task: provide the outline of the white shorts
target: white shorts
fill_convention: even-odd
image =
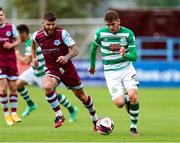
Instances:
[[[114,71],[105,71],[104,73],[106,81],[108,88],[109,91],[112,97],[112,101],[113,100],[120,96],[124,95],[127,90],[131,89],[135,89],[139,88],[137,86],[139,83],[137,79],[136,72],[132,64],[130,64],[130,65],[122,69]]]
[[[24,81],[31,85],[35,84],[42,88],[43,86],[43,76],[38,77],[34,75],[32,67],[29,68],[25,71],[19,76],[19,79]]]

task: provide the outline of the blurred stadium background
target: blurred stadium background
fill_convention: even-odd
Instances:
[[[36,0],[38,1],[30,0],[1,0],[0,3],[6,9],[8,21],[17,25],[23,23],[29,25],[32,32],[40,28],[41,26],[41,18],[44,12],[48,10],[52,10],[56,12],[58,17],[58,24],[68,30],[77,43],[80,49],[80,55],[76,58],[75,62],[84,84],[87,85],[105,85],[101,61],[99,55],[97,57],[97,71],[94,77],[90,77],[87,71],[89,64],[88,65],[89,53],[89,46],[95,32],[98,28],[104,25],[103,16],[104,12],[108,9],[114,9],[118,11],[120,16],[122,25],[128,27],[134,31],[136,38],[138,52],[139,56],[138,60],[135,64],[140,82],[140,87],[180,87],[180,28],[177,27],[180,25],[180,0],[110,0],[89,0],[85,1],[81,0],[60,0],[62,1],[54,0],[50,1],[44,0]],[[21,50],[23,52],[22,47]]]
[[[6,12],[7,22],[11,22],[16,25],[24,23],[28,25],[32,32],[41,28],[41,18],[44,12],[49,10],[56,11],[58,18],[58,24],[67,30],[76,41],[80,49],[80,55],[73,60],[85,85],[92,86],[85,89],[94,97],[97,110],[101,115],[109,115],[116,123],[116,127],[114,133],[110,138],[89,135],[89,123],[85,124],[83,119],[90,120],[83,113],[79,113],[79,121],[83,120],[74,125],[76,129],[82,131],[89,140],[83,139],[86,141],[159,141],[176,141],[180,141],[179,107],[180,103],[179,97],[180,93],[180,30],[180,0],[49,0],[0,0],[0,6],[4,7]],[[114,9],[118,11],[121,19],[122,26],[128,27],[134,31],[136,37],[137,49],[139,56],[138,61],[134,63],[137,70],[140,83],[140,97],[141,104],[140,129],[143,133],[141,137],[135,140],[126,135],[128,126],[126,114],[122,113],[118,119],[119,111],[113,106],[105,84],[103,72],[103,68],[99,54],[97,58],[96,72],[94,76],[90,76],[87,71],[89,66],[89,46],[95,32],[98,28],[104,25],[103,17],[104,13],[107,9]],[[70,124],[66,123],[66,128],[61,128],[65,133],[60,135],[49,127],[49,119],[53,116],[46,118],[47,116],[43,108],[39,108],[37,116],[31,115],[32,119],[24,119],[23,124],[16,126],[10,130],[6,128],[5,123],[0,123],[5,131],[4,137],[0,136],[0,141],[55,141],[62,136],[62,141],[68,141],[67,137],[70,129],[73,135],[69,139],[69,141],[82,141],[82,138],[77,131],[72,129]],[[46,106],[42,97],[35,96],[34,98],[42,107]],[[29,87],[32,94],[39,94],[39,90],[34,87]],[[43,124],[37,118],[44,117],[46,119]],[[25,103],[20,98],[20,103],[21,107],[25,107]],[[57,137],[57,139],[48,135],[53,132]],[[22,129],[17,127],[24,127],[24,136],[21,136]],[[77,106],[77,100],[71,97],[70,98]],[[44,131],[50,131],[46,133],[47,139],[44,139]],[[108,103],[108,110],[104,110],[103,103],[106,107]],[[19,48],[23,54],[23,44]],[[66,94],[72,94],[62,89],[61,89]],[[83,124],[84,128],[80,128],[79,124]],[[44,126],[44,123],[48,123],[48,127]],[[34,129],[39,133],[35,135]],[[104,102],[101,96],[96,96],[102,94]],[[26,127],[22,125],[31,125]],[[14,135],[14,131],[18,133]],[[78,103],[79,109],[81,107]],[[24,110],[20,108],[20,111]]]

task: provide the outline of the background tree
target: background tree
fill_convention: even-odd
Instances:
[[[178,0],[137,0],[137,2],[139,6],[154,7],[176,7],[180,6],[180,1]]]
[[[94,9],[98,6],[98,2],[101,0],[11,0],[6,2],[10,3],[8,4],[9,8],[10,6],[17,9],[17,17],[20,18],[41,18],[39,17],[43,14],[39,14],[43,11],[42,7],[44,7],[44,11],[55,11],[59,18],[73,18],[91,17],[95,15],[95,11]]]

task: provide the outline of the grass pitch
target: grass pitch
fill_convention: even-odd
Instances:
[[[73,123],[68,123],[69,115],[68,110],[61,106],[66,119],[64,125],[56,129],[53,128],[54,118],[54,114],[49,105],[45,99],[44,95],[42,90],[36,87],[29,87],[28,88],[32,99],[37,103],[38,107],[36,111],[32,112],[28,117],[22,118],[22,122],[11,126],[6,125],[1,108],[0,119],[0,142],[180,142],[180,89],[139,89],[140,112],[138,128],[140,136],[136,137],[132,137],[129,132],[130,119],[124,108],[123,110],[116,108],[112,101],[110,96],[106,87],[85,87],[86,92],[93,97],[94,103],[96,107],[97,113],[99,117],[111,117],[115,124],[115,127],[111,135],[101,135],[97,133],[93,133],[92,128],[92,124],[88,113],[78,99],[69,91],[63,88],[59,88],[58,90],[66,95],[73,105],[79,108],[78,116],[77,117],[77,121]],[[26,105],[22,98],[19,95],[18,110],[19,116],[21,113],[25,109]]]

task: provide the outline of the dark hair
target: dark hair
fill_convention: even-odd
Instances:
[[[18,29],[19,33],[23,33],[24,32],[28,34],[29,34],[29,30],[28,26],[24,24],[21,24],[17,26],[17,31]]]
[[[50,11],[48,13],[47,11],[44,15],[44,20],[46,20],[52,22],[56,20],[57,18],[56,19],[56,14],[54,12]]]
[[[118,12],[114,10],[109,10],[105,13],[104,20],[107,21],[111,22],[115,20],[119,20],[120,19],[119,16]]]
[[[3,8],[1,7],[0,6],[0,11],[3,11],[4,12]]]

